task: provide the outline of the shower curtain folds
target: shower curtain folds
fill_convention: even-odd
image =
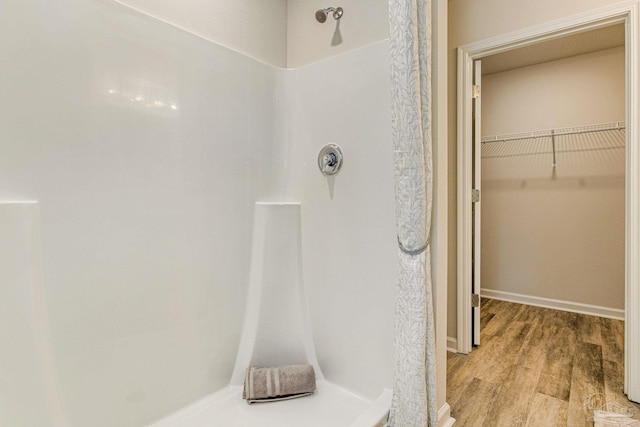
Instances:
[[[430,244],[432,197],[431,38],[431,0],[389,0],[390,24],[392,106],[392,135],[394,150],[395,189],[400,271],[396,287],[395,356],[393,397],[388,426],[393,427],[433,427],[437,426],[435,340],[431,277],[431,251]]]

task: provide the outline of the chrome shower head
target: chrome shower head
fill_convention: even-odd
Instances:
[[[317,10],[315,16],[317,21],[321,23],[322,23],[326,22],[328,14],[332,12],[334,19],[338,20],[342,17],[343,13],[343,9],[340,7],[336,8],[330,7],[328,8]]]
[[[316,20],[320,23],[322,23],[326,22],[328,13],[326,9],[323,9],[316,11],[315,18],[316,16]]]

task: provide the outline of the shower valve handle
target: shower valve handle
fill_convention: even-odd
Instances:
[[[323,168],[326,172],[327,168],[328,167],[332,167],[336,165],[337,161],[335,153],[331,152],[329,153],[328,153],[323,156],[323,160],[322,162],[324,167]]]
[[[320,151],[318,158],[318,166],[322,174],[326,176],[336,175],[340,170],[342,165],[343,159],[342,152],[339,146],[335,144],[326,144]]]

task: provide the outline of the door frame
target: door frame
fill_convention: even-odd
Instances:
[[[493,37],[458,47],[457,52],[457,293],[457,351],[465,354],[471,351],[472,334],[471,321],[472,264],[471,260],[472,234],[472,178],[473,174],[472,125],[472,90],[473,60],[525,46],[619,23],[625,23],[626,79],[626,135],[625,254],[625,392],[632,401],[640,401],[640,139],[640,0],[631,0],[506,34]]]

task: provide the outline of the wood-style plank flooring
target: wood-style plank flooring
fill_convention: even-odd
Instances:
[[[453,417],[457,419],[456,426],[511,427],[584,427],[594,424],[586,422],[589,415],[584,404],[586,398],[596,393],[604,394],[607,399],[635,408],[636,419],[640,416],[640,406],[627,400],[623,392],[624,370],[624,322],[615,320],[488,299],[482,299],[481,344],[468,355],[448,353],[447,382],[447,402],[451,405]]]

